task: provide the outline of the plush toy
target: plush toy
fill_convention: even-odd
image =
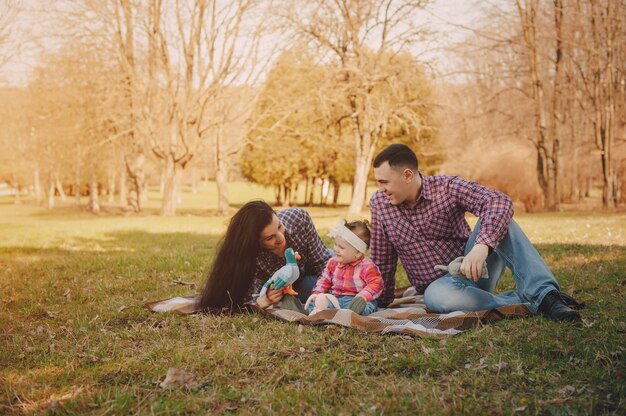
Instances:
[[[438,265],[435,266],[434,269],[447,271],[448,273],[454,277],[467,277],[461,272],[460,268],[463,262],[464,256],[460,256],[453,260],[448,266]],[[480,278],[488,279],[488,272],[486,262],[483,265],[483,269]]]
[[[285,251],[286,264],[278,270],[266,281],[261,290],[257,302],[262,308],[266,308],[270,304],[266,296],[267,290],[271,287],[278,290],[282,288],[283,294],[297,295],[297,293],[293,290],[291,285],[299,278],[300,271],[296,261],[301,257],[291,248],[287,248]]]
[[[305,305],[304,309],[308,310],[310,303],[314,300],[314,309],[310,313],[310,315],[314,314],[323,310],[330,309],[331,304],[335,309],[340,309],[339,303],[337,299],[334,295],[327,293],[322,293],[320,294],[314,294],[310,296]]]

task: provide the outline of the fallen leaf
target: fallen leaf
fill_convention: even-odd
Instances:
[[[509,367],[509,364],[505,362],[498,362],[500,363],[493,364],[492,367],[491,367],[494,372],[499,372]]]
[[[575,392],[576,390],[576,388],[574,386],[568,385],[559,390],[559,393],[562,395],[569,395]]]
[[[172,367],[169,368],[164,381],[159,384],[160,388],[168,389],[186,386],[187,387],[193,388],[197,386],[196,377],[193,373],[187,372],[183,370]]]

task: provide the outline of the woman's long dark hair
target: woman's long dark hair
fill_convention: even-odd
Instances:
[[[275,212],[266,202],[260,200],[247,202],[231,219],[225,235],[218,246],[215,260],[212,266],[205,286],[202,292],[198,305],[200,309],[219,310],[223,308],[236,309],[241,308],[252,285],[255,273],[255,259],[261,249],[260,236],[263,229],[272,222],[272,218]]]

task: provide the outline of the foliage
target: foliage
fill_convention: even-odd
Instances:
[[[322,111],[319,95],[326,78],[326,68],[315,63],[310,55],[284,52],[269,73],[264,87],[251,118],[252,128],[249,133],[248,144],[242,156],[242,171],[247,179],[265,185],[278,185],[288,182],[296,182],[310,176],[316,176],[333,148],[329,139],[331,121]]]
[[[318,64],[311,56],[293,50],[283,53],[271,70],[252,117],[253,128],[248,136],[249,143],[243,155],[242,171],[247,179],[266,185],[280,185],[310,177],[335,178],[341,182],[352,182],[355,173],[352,110],[348,97],[355,96],[367,101],[368,112],[361,117],[371,117],[369,123],[377,125],[381,135],[378,150],[394,142],[406,143],[417,149],[421,160],[432,167],[441,159],[441,154],[435,151],[437,144],[437,133],[432,108],[430,82],[422,66],[407,54],[388,54],[376,56],[370,51],[364,54],[366,73],[346,83],[342,78],[343,70],[338,70],[335,64]],[[365,87],[368,93],[356,92]],[[423,149],[430,149],[428,154]]]

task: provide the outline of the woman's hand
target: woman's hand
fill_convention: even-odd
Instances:
[[[271,304],[273,304],[281,300],[283,296],[283,294],[282,289],[274,289],[272,285],[267,291],[266,295]]]

